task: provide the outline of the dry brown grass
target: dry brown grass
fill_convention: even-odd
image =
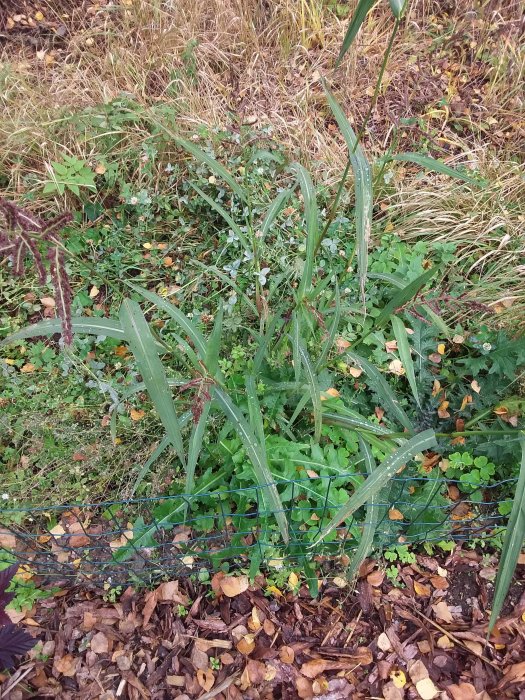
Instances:
[[[318,181],[334,182],[344,163],[345,147],[329,115],[319,78],[326,75],[353,123],[360,125],[366,112],[393,22],[387,2],[377,4],[339,70],[332,71],[348,21],[338,19],[326,0],[101,0],[39,0],[45,19],[43,31],[17,25],[4,31],[0,91],[2,107],[0,169],[8,195],[38,184],[48,162],[64,151],[88,158],[96,154],[98,144],[68,127],[67,114],[88,106],[107,103],[124,93],[146,107],[164,102],[172,109],[182,130],[193,131],[200,125],[234,128],[246,121],[272,125],[275,135],[295,156],[308,161]],[[489,246],[471,271],[490,278],[488,301],[494,302],[507,293],[523,298],[518,282],[524,269],[522,221],[517,217],[519,173],[503,164],[493,168],[495,153],[502,163],[525,152],[525,127],[522,85],[525,74],[525,47],[520,0],[414,0],[396,41],[377,103],[364,138],[369,155],[380,154],[394,142],[397,150],[420,149],[421,143],[448,162],[469,162],[474,156],[483,173],[496,181],[490,195],[476,195],[440,177],[426,190],[413,178],[401,182],[391,204],[411,213],[400,232],[412,236],[469,237],[463,254],[475,247]],[[510,291],[500,280],[510,265],[515,278]],[[496,239],[502,225],[513,241],[500,246]],[[140,142],[144,135],[138,127],[125,137]],[[11,11],[7,1],[3,4],[4,22]],[[65,37],[57,39],[61,24],[66,27]],[[187,55],[192,42],[196,44],[188,63]],[[12,6],[19,9],[21,2],[10,0]]]
[[[56,118],[59,111],[107,102],[126,92],[145,105],[167,100],[178,115],[182,127],[194,129],[198,123],[224,126],[249,117],[274,126],[277,136],[299,152],[327,165],[340,162],[318,76],[331,76],[338,97],[358,125],[365,114],[392,23],[387,2],[375,9],[339,71],[332,73],[347,21],[340,21],[322,0],[180,0],[140,2],[131,0],[110,4],[102,0],[83,3],[41,1],[48,22],[56,28],[63,22],[70,30],[63,41],[55,42],[38,35],[39,51],[16,26],[4,34],[17,38],[5,44],[3,59],[3,122],[0,134],[7,151],[22,146],[28,133],[35,142],[46,140],[46,124]],[[520,0],[481,3],[475,11],[470,0],[455,1],[452,13],[443,2],[413,1],[386,72],[381,98],[370,125],[368,147],[379,152],[388,144],[392,126],[401,118],[420,117],[434,130],[435,146],[454,152],[470,149],[473,135],[490,145],[516,151],[519,140],[523,143],[524,125],[519,116],[523,97],[519,91],[519,80],[524,75],[525,51],[520,43]],[[187,79],[184,55],[190,41],[195,41],[195,80]],[[405,129],[402,141],[408,145],[420,139],[420,128]],[[68,20],[61,17],[63,7],[71,7]],[[482,58],[490,53],[493,66]],[[438,104],[445,95],[450,105]],[[457,128],[466,131],[458,139]]]

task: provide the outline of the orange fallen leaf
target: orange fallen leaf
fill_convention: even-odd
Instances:
[[[197,669],[196,676],[197,676],[197,680],[202,689],[207,692],[211,690],[215,682],[215,678],[212,670],[208,668],[209,669]]]
[[[130,416],[133,421],[139,421],[143,419],[145,415],[145,411],[141,409],[136,409],[132,408],[130,411]]]
[[[414,584],[414,590],[417,595],[423,597],[429,597],[431,594],[431,589],[428,585],[415,581]]]
[[[404,520],[404,516],[402,512],[395,508],[391,508],[389,511],[388,516],[390,520],[395,521],[400,521]]]
[[[226,596],[231,598],[239,595],[247,590],[249,586],[249,579],[245,574],[240,576],[226,576],[220,580],[220,587],[222,591]]]

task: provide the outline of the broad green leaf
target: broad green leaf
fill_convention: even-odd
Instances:
[[[336,62],[336,67],[337,67],[346,53],[349,49],[355,38],[368,13],[374,6],[377,2],[377,0],[359,0],[359,1],[352,17],[346,33],[343,42],[339,55]]]
[[[318,241],[319,231],[318,212],[316,196],[316,192],[309,173],[303,166],[298,163],[294,163],[291,168],[296,173],[303,198],[305,213],[306,233],[307,237],[306,244],[306,258],[304,268],[302,273],[298,291],[298,299],[300,300],[311,290],[315,251]]]
[[[409,152],[388,156],[388,160],[393,160],[407,162],[411,162],[424,168],[430,170],[467,182],[477,187],[483,187],[485,183],[472,178],[458,170],[450,167],[440,161],[433,158],[416,153]]]
[[[186,461],[180,425],[163,365],[158,355],[158,351],[154,339],[147,322],[138,304],[132,300],[124,299],[119,314],[120,320],[128,342],[151,399],[156,409],[160,419],[183,465]]]
[[[304,342],[300,339],[298,347],[302,365],[304,368],[310,392],[310,395],[313,407],[314,423],[314,441],[319,442],[321,436],[322,418],[322,410],[320,393],[320,389],[314,367]]]
[[[172,304],[168,301],[155,293],[152,292],[130,282],[126,282],[129,286],[160,309],[162,309],[172,317],[183,331],[189,338],[193,344],[200,358],[204,361],[207,349],[204,337],[197,327],[192,323],[188,317]]]
[[[291,189],[286,189],[279,193],[270,205],[268,209],[260,230],[261,232],[261,238],[264,240],[270,229],[275,219],[286,203],[292,194],[293,190]]]
[[[382,310],[374,322],[374,326],[377,330],[383,327],[388,323],[392,315],[396,313],[397,309],[401,308],[417,294],[437,272],[438,267],[434,267],[427,270],[394,294],[390,301]]]
[[[350,351],[346,351],[345,356],[349,358],[359,367],[364,371],[367,376],[369,383],[383,403],[383,408],[392,413],[391,419],[395,416],[400,423],[411,432],[413,432],[413,426],[408,416],[400,405],[398,400],[392,391],[388,383],[378,369],[364,358]]]
[[[338,511],[327,526],[323,529],[312,546],[316,546],[345,520],[366,503],[370,501],[395,475],[405,464],[408,460],[423,451],[436,446],[437,441],[433,430],[426,430],[413,437],[384,460]]]
[[[347,145],[349,157],[354,175],[356,235],[357,257],[361,296],[364,302],[368,262],[368,250],[372,219],[372,205],[373,197],[371,168],[358,141],[357,137],[342,109],[325,83],[324,88],[331,109]]]
[[[211,403],[208,399],[202,407],[202,411],[198,420],[193,427],[189,442],[185,484],[185,493],[189,495],[193,494],[195,483],[195,472],[202,446],[205,430],[207,426]]]
[[[379,500],[379,494],[375,494],[367,501],[365,519],[363,526],[361,539],[357,548],[353,554],[351,563],[347,572],[347,578],[351,581],[357,573],[361,564],[371,551],[373,544],[375,532],[379,518],[380,508],[378,504]],[[377,466],[371,450],[369,446],[363,438],[359,435],[360,452],[363,458],[368,476],[372,475]]]
[[[73,317],[71,320],[73,332],[84,333],[91,335],[111,337],[120,340],[126,340],[125,334],[118,320],[92,317]],[[60,333],[62,327],[60,319],[47,319],[26,327],[12,334],[0,342],[0,346],[6,345],[21,339],[33,337],[54,335],[56,333]],[[163,348],[164,346],[157,344],[157,346]]]
[[[417,405],[421,407],[415,374],[414,365],[411,353],[411,349],[408,340],[408,334],[404,324],[397,316],[392,316],[392,326],[401,360],[405,369],[407,378]]]
[[[522,432],[521,442],[522,454],[520,472],[506,531],[499,563],[495,584],[494,596],[488,630],[489,634],[494,627],[502,609],[511,584],[525,539],[525,437]]]
[[[250,251],[251,247],[243,231],[221,204],[214,200],[209,196],[199,187],[195,183],[189,182],[190,186],[199,194],[201,198],[205,200],[212,208],[215,211],[222,217],[238,238],[246,250]]]
[[[253,467],[255,476],[264,497],[275,516],[285,544],[289,542],[288,525],[285,512],[278,491],[267,463],[265,446],[260,444],[242,412],[232,401],[228,395],[219,387],[215,385],[211,388],[213,395],[226,417],[231,423],[238,436],[241,440]]]

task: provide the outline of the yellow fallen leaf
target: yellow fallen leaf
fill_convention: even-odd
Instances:
[[[341,577],[334,577],[333,582],[338,588],[343,588],[347,586],[349,582],[345,579]]]
[[[31,363],[27,363],[20,368],[20,372],[25,373],[32,373],[36,370],[36,366]]]
[[[296,572],[291,572],[288,579],[288,584],[291,589],[295,589],[297,586],[299,582],[298,576],[294,573]]]
[[[434,380],[433,385],[432,396],[435,397],[441,390],[441,385],[439,381],[438,380]]]
[[[44,16],[42,12],[41,11],[37,11],[34,16],[34,19],[39,22],[44,20]]]
[[[444,343],[441,343],[437,345],[437,350],[440,355],[444,355],[445,353],[445,349],[446,347]]]
[[[275,597],[278,598],[283,597],[283,594],[276,586],[272,585],[266,588],[266,592],[271,594]]]
[[[89,293],[89,297],[92,299],[96,298],[96,297],[99,293],[100,290],[94,285],[93,285]]]
[[[394,669],[390,674],[390,678],[394,684],[396,688],[403,688],[406,684],[407,681],[405,673],[400,669]]]
[[[133,407],[130,412],[130,416],[133,421],[138,421],[142,420],[145,415],[145,411],[140,409],[141,410],[134,409]]]
[[[16,364],[16,360],[11,358],[7,358],[4,360],[6,364],[11,365],[11,366]]]
[[[152,244],[149,242],[147,242],[143,244],[143,248],[147,250],[150,250],[152,248]]]

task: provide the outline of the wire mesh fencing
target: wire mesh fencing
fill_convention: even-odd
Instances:
[[[373,520],[375,550],[382,551],[393,545],[486,540],[497,535],[506,524],[506,516],[501,514],[501,493],[510,493],[514,480],[508,479],[465,493],[468,483],[443,478],[395,477],[367,510],[363,507],[341,524],[330,537],[319,541],[319,534],[341,504],[340,483],[355,478],[355,473],[328,477],[319,476],[277,482],[288,520],[290,541],[285,544],[277,526],[274,513],[265,503],[264,486],[249,486],[243,489],[199,491],[194,493],[101,502],[32,507],[3,508],[0,514],[0,563],[15,560],[42,578],[44,584],[105,586],[146,585],[162,579],[196,575],[215,570],[225,562],[237,567],[273,568],[292,567],[307,559],[328,572],[342,569],[358,546],[364,530]],[[370,507],[377,509],[375,518],[370,518]]]

